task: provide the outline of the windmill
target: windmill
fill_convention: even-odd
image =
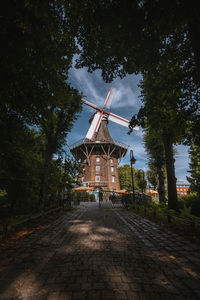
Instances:
[[[81,160],[82,170],[83,170],[79,177],[80,182],[84,185],[95,190],[102,188],[105,190],[113,190],[117,191],[120,190],[119,177],[117,168],[120,161],[126,154],[129,146],[114,140],[111,137],[107,127],[108,121],[111,121],[128,128],[129,126],[129,120],[105,110],[110,108],[113,97],[112,88],[109,91],[102,109],[91,103],[83,99],[82,100],[83,103],[91,107],[95,110],[90,122],[90,126],[85,138],[70,146],[70,151],[76,158]],[[137,130],[140,128],[136,127],[133,129]]]
[[[95,105],[83,99],[82,100],[83,103],[95,109],[96,111],[92,121],[89,129],[85,137],[91,140],[94,140],[97,134],[102,121],[102,119],[106,117],[109,120],[107,121],[112,121],[120,125],[124,126],[128,128],[129,126],[130,121],[124,118],[110,112],[108,112],[104,109],[111,107],[113,96],[111,96],[113,88],[111,87],[106,98],[104,105],[102,109],[99,108]],[[140,128],[137,126],[133,128],[135,129],[133,130],[137,130]]]

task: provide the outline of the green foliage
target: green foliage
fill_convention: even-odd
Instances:
[[[147,170],[146,174],[147,176],[148,182],[152,185],[154,190],[157,188],[158,182],[157,173],[155,169],[154,168],[150,168],[152,169]]]
[[[139,190],[144,193],[146,189],[147,185],[147,182],[145,178],[145,173],[144,171],[140,169],[141,170],[135,170],[134,177],[135,177],[136,185],[137,185]]]
[[[190,165],[190,171],[189,171],[191,175],[190,177],[187,177],[188,182],[189,180],[190,186],[190,191],[192,192],[196,192],[200,197],[200,146],[195,145],[191,145],[190,152],[189,150],[190,158],[190,162],[189,167]]]
[[[120,188],[123,189],[127,190],[131,190],[132,186],[131,175],[131,170],[130,165],[126,164],[125,165],[118,167],[119,178],[120,184]]]
[[[182,141],[185,136],[187,128],[187,122],[189,122],[190,115],[188,112],[190,103],[186,95],[187,93],[188,86],[184,86],[184,90],[182,87],[183,85],[182,62],[178,63],[179,57],[178,55],[171,57],[170,49],[175,50],[173,47],[179,47],[173,44],[173,38],[168,41],[168,49],[160,58],[159,64],[157,65],[149,71],[144,72],[143,79],[141,84],[142,92],[142,97],[143,107],[137,117],[143,119],[145,128],[147,128],[146,145],[149,153],[158,170],[162,170],[165,158],[165,161],[167,175],[169,208],[177,210],[177,205],[176,182],[174,164],[174,154],[173,145]]]
[[[132,182],[131,173],[131,169],[130,165],[126,164],[125,165],[118,167],[119,178],[120,184],[120,188],[123,189],[128,190],[132,190]],[[137,190],[141,190],[146,187],[146,182],[144,178],[144,172],[141,170],[137,170],[133,168],[133,174],[134,188]]]
[[[193,193],[183,196],[180,197],[179,204],[180,209],[184,210],[184,205],[186,208],[186,210],[189,209],[192,216],[193,215],[197,217],[200,217],[200,196],[196,193]]]
[[[161,202],[165,202],[165,160],[164,145],[162,139],[162,137],[159,132],[157,128],[155,131],[152,127],[147,125],[148,121],[147,120],[144,124],[145,128],[145,133],[144,137],[145,147],[148,155],[149,161],[148,163],[149,167],[149,171],[147,171],[147,176],[149,181],[151,185],[153,185],[154,189],[158,188],[159,197],[159,201]]]
[[[0,188],[0,198],[4,198],[6,195],[6,191],[5,190],[1,190]]]
[[[131,169],[130,165],[126,164],[125,165],[118,167],[119,176],[120,186],[121,189],[130,190],[132,190],[132,182],[131,173]],[[138,190],[144,192],[146,188],[147,184],[144,171],[142,170],[133,169],[133,174],[134,186],[135,190]]]
[[[54,98],[65,97],[67,84],[66,86],[67,75],[75,49],[75,42],[68,33],[68,28],[65,20],[63,6],[63,1],[56,0],[52,3],[51,1],[33,1],[20,0],[15,3],[9,0],[4,3],[1,14],[1,36],[2,46],[0,50],[1,58],[1,90],[0,88],[1,109],[8,112],[14,112],[30,122],[35,122],[40,112],[42,107],[46,107],[53,102],[55,103]]]
[[[101,69],[103,77],[106,81],[112,81],[117,75],[122,77],[128,74],[136,73],[151,69],[154,65],[158,65],[159,61],[159,56],[169,49],[169,40],[174,37],[174,42],[178,49],[170,49],[172,57],[178,54],[183,60],[186,65],[188,70],[192,71],[193,77],[197,77],[198,72],[200,69],[200,45],[198,38],[200,34],[198,25],[200,12],[196,5],[191,5],[187,2],[171,1],[170,4],[165,1],[157,1],[152,4],[152,0],[142,1],[135,0],[126,2],[122,1],[123,0],[106,2],[98,0],[92,2],[87,0],[81,5],[77,5],[76,1],[66,1],[66,13],[68,17],[68,24],[71,31],[74,35],[81,46],[80,49],[81,54],[77,64],[79,67],[87,66],[90,72],[96,69]],[[186,78],[189,75],[185,73]],[[187,84],[187,79],[184,83]]]
[[[184,205],[182,209],[180,209],[181,215],[184,217],[190,217],[191,215],[191,206],[187,207],[185,203],[184,204]]]
[[[75,41],[69,33],[64,12],[64,2],[59,0],[53,1],[31,1],[19,0],[16,4],[9,0],[2,6],[1,19],[1,36],[2,46],[0,50],[1,59],[0,118],[0,188],[6,191],[6,206],[9,214],[14,215],[20,213],[24,214],[37,211],[48,207],[57,205],[57,196],[62,198],[65,190],[70,189],[76,180],[74,160],[69,159],[64,163],[54,158],[62,153],[67,134],[71,129],[78,113],[81,108],[80,97],[76,91],[68,85],[68,71],[71,66],[73,56],[76,51]]]

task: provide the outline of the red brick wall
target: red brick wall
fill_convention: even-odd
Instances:
[[[184,196],[182,195],[187,195],[189,188],[188,186],[178,186],[176,187],[177,191],[177,194],[181,196],[181,195]]]
[[[85,168],[84,174],[84,178],[83,180],[84,182],[91,181],[95,182],[96,180],[96,176],[100,176],[100,183],[101,181],[105,181],[107,182],[105,187],[104,188],[104,189],[115,190],[120,190],[119,178],[117,166],[117,158],[113,157],[110,158],[112,159],[106,159],[106,155],[102,155],[92,154],[90,157],[90,166],[87,161],[86,163],[82,162],[82,163]],[[100,170],[96,170],[96,166],[100,166]],[[100,162],[96,161],[97,156],[99,159],[100,157]],[[80,174],[80,181],[82,181],[82,174]],[[112,182],[112,178],[114,178],[114,182]],[[113,170],[112,172],[111,168],[112,166]]]

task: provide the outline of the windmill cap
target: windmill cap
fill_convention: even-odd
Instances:
[[[109,122],[108,119],[109,118],[105,115],[103,115],[101,123],[103,121],[107,121],[107,124]],[[90,125],[92,121],[96,112],[91,116],[91,118],[89,120]]]

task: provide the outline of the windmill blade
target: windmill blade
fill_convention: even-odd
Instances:
[[[116,95],[117,91],[117,89],[112,87],[110,90],[110,95],[107,102],[106,108],[109,109],[111,108],[112,102]]]
[[[94,116],[89,129],[86,135],[86,139],[87,138],[91,140],[92,140],[93,137],[98,130],[101,123],[101,120],[103,116],[100,112],[96,112]]]
[[[106,107],[110,108],[113,96],[112,98],[111,96],[113,88],[111,87],[107,95],[106,99],[104,103],[103,109],[104,111]]]
[[[101,111],[101,109],[99,108],[94,104],[90,102],[83,99],[81,99],[82,102],[87,105],[95,109],[96,110]]]
[[[112,121],[123,126],[128,128],[129,126],[129,121],[127,120],[123,120],[123,118],[117,118],[116,116],[110,115],[109,114],[108,120],[111,121]]]
[[[109,113],[108,120],[112,121],[116,123],[125,127],[129,128],[129,125],[130,121],[124,118],[119,116],[112,113]],[[140,127],[136,126],[132,129],[137,130],[139,130],[139,128]]]

